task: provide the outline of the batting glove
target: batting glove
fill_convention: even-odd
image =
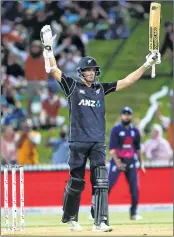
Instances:
[[[49,58],[54,57],[52,47],[53,49],[53,43],[57,35],[52,36],[52,31],[50,25],[45,25],[41,30],[40,35],[41,41],[44,46],[44,52],[43,54],[45,58]]]
[[[45,49],[50,50],[52,50],[53,41],[54,41],[57,35],[52,36],[52,31],[50,25],[45,25],[41,30],[40,35],[42,44],[43,44]]]
[[[144,65],[145,65],[146,68],[150,68],[152,65],[156,64],[160,64],[161,62],[161,54],[159,53],[149,53],[146,57],[146,61]]]

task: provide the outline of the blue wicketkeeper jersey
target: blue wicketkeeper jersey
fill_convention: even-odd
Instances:
[[[130,159],[134,157],[134,153],[138,150],[140,149],[140,135],[138,129],[131,124],[129,127],[130,128],[127,128],[121,123],[113,127],[112,131],[111,129],[109,148],[111,150],[115,150],[118,157],[121,158]]]

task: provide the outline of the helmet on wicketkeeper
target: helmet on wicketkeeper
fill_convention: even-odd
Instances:
[[[96,73],[95,76],[97,77],[99,76],[101,72],[100,71],[100,67],[97,63],[97,62],[93,57],[87,56],[85,57],[83,57],[79,62],[77,68],[77,72],[79,77],[83,77],[83,73],[85,69],[90,68],[94,68],[96,69]]]

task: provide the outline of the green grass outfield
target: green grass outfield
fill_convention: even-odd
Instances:
[[[45,236],[49,235],[54,236],[75,236],[79,235],[84,236],[100,236],[104,235],[111,236],[173,236],[173,219],[172,212],[167,212],[165,211],[161,212],[157,211],[155,212],[148,212],[140,213],[143,217],[143,219],[139,221],[132,221],[127,218],[129,218],[128,213],[118,213],[110,214],[110,223],[113,228],[113,231],[109,233],[95,233],[91,231],[93,222],[88,220],[87,214],[81,214],[79,217],[79,222],[84,229],[84,231],[79,233],[80,232],[69,232],[67,224],[61,224],[61,215],[25,215],[25,223],[26,227],[24,232],[16,231],[18,232],[4,232],[4,228],[2,228],[2,236],[12,235],[15,236],[23,235],[21,236],[38,236],[36,235]],[[4,218],[2,218],[2,227],[4,227]]]

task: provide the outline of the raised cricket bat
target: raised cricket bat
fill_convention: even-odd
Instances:
[[[161,8],[161,4],[154,2],[152,4],[151,2],[150,9],[149,26],[149,51],[154,52],[159,52],[159,44],[160,26],[160,18]],[[152,68],[151,77],[154,78],[155,76],[155,65],[153,65]]]

